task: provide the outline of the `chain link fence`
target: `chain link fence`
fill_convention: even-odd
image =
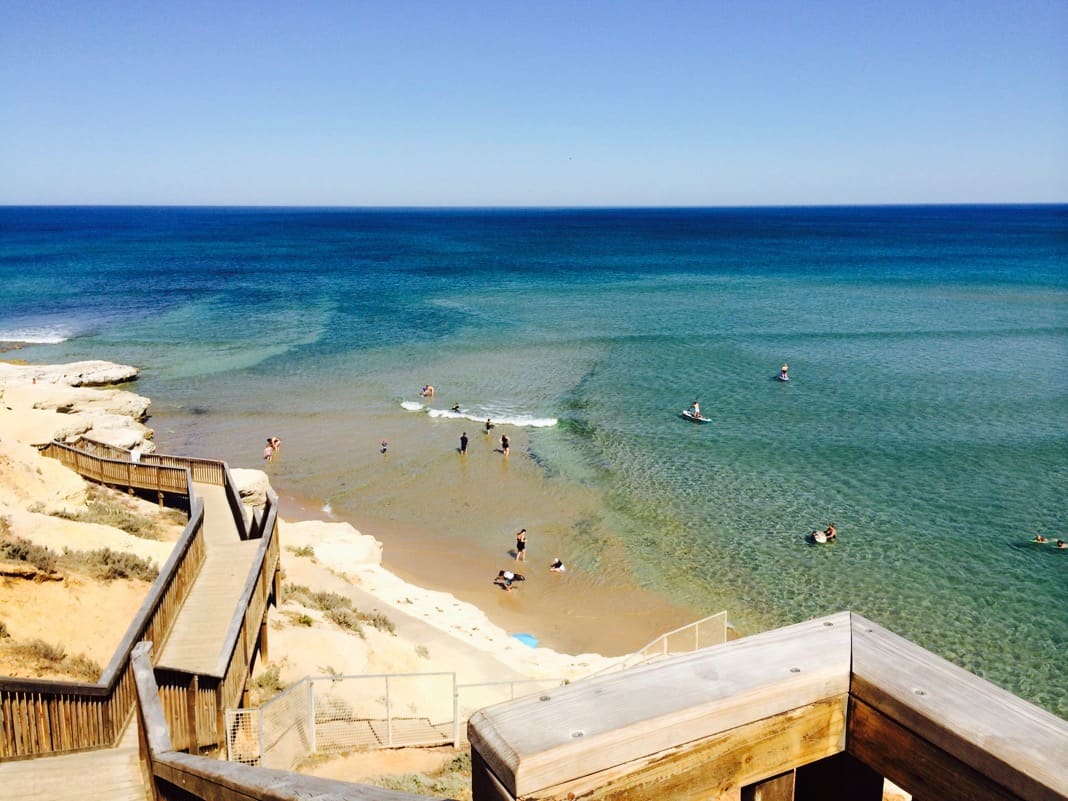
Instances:
[[[419,746],[458,745],[466,741],[466,722],[476,710],[533,693],[545,692],[568,682],[562,679],[503,681],[457,685],[455,672],[307,677],[258,708],[226,710],[227,750],[228,760],[289,771],[311,754]],[[659,636],[642,649],[592,675],[599,675],[680,653],[689,652],[727,641],[728,623],[725,611]]]
[[[508,682],[495,683],[483,691],[483,685],[457,685],[454,673],[421,673],[307,677],[258,708],[226,710],[227,754],[230,761],[288,770],[312,754],[399,747],[455,745],[463,741],[467,719],[474,710],[499,700],[507,700],[525,693],[560,685],[563,680]]]

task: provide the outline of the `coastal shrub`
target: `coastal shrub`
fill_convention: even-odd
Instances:
[[[137,579],[148,582],[154,581],[160,573],[154,563],[149,560],[131,553],[115,551],[105,548],[92,551],[65,551],[63,562],[73,569],[83,570],[95,579],[107,581],[123,578]]]
[[[11,535],[11,526],[9,517],[3,515],[0,519],[0,536],[6,537]]]
[[[379,630],[395,635],[395,625],[388,617],[377,611],[370,613],[360,613],[361,619]]]
[[[314,592],[311,597],[314,607],[324,611],[328,611],[336,609],[351,609],[353,606],[351,599],[334,592],[321,592]]]
[[[25,656],[30,657],[42,662],[59,663],[66,657],[66,651],[63,645],[58,643],[54,645],[38,638],[16,645],[15,649]]]
[[[94,682],[99,679],[103,671],[101,667],[97,662],[82,654],[78,654],[65,659],[61,667],[63,672],[80,679]]]
[[[157,540],[162,538],[164,533],[160,524],[177,523],[183,526],[187,517],[179,510],[169,509],[152,515],[144,514],[126,505],[122,496],[99,487],[90,487],[86,506],[74,511],[60,510],[52,514],[57,517],[83,523],[92,523],[112,527],[141,538]]]
[[[417,795],[452,798],[458,801],[465,801],[472,798],[470,776],[464,776],[457,773],[443,773],[432,776],[421,773],[408,773],[398,775],[374,777],[369,779],[363,779],[359,781],[387,789]]]
[[[415,647],[415,651],[416,655],[424,659],[429,659],[430,657],[429,651],[425,645],[420,644]]]
[[[300,614],[296,619],[296,623],[301,626],[307,627],[311,627],[314,623],[314,619],[310,616],[306,614]]]
[[[361,638],[365,637],[360,621],[359,615],[352,610],[348,609],[336,609],[331,609],[326,612],[326,617],[343,629],[358,634]]]
[[[41,571],[49,574],[55,570],[59,557],[54,551],[22,538],[15,537],[0,540],[0,558],[15,561],[22,561],[33,565]]]
[[[381,631],[395,635],[395,624],[383,614],[377,611],[366,613],[356,610],[351,599],[335,592],[313,591],[305,585],[287,584],[282,587],[284,597],[306,607],[323,611],[328,619],[334,622],[342,628],[356,633],[363,637],[364,635],[360,624],[366,623]]]
[[[308,586],[290,583],[284,583],[282,589],[282,596],[287,601],[292,601],[301,605],[309,607],[313,606],[311,600],[312,592]]]
[[[259,676],[253,679],[252,684],[255,689],[260,693],[261,697],[269,697],[277,694],[286,688],[280,679],[280,665],[268,665]]]
[[[291,551],[296,557],[303,557],[314,558],[315,554],[313,547],[308,545],[297,547],[288,546],[287,550]]]
[[[51,670],[76,679],[95,681],[101,676],[102,668],[98,663],[83,654],[68,656],[63,644],[52,644],[40,639],[33,639],[28,641],[15,643],[7,648],[10,655],[30,663],[33,668]]]

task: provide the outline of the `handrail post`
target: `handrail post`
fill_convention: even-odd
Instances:
[[[314,693],[314,680],[308,677],[308,700],[309,738],[311,755],[317,753],[317,744],[316,721]]]
[[[452,673],[453,695],[453,748],[458,747],[460,740],[459,690],[456,681],[456,674]]]
[[[387,717],[387,743],[388,747],[393,747],[393,733],[392,716],[389,675],[386,675],[385,680],[386,713]]]

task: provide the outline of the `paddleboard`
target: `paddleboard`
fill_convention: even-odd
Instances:
[[[711,418],[706,417],[702,415],[694,415],[690,410],[684,410],[681,414],[682,417],[696,423],[706,423],[711,422]]]

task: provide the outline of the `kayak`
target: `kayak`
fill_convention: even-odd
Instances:
[[[696,423],[706,423],[711,422],[712,419],[699,414],[695,414],[689,410],[685,410],[681,412],[682,417]]]

